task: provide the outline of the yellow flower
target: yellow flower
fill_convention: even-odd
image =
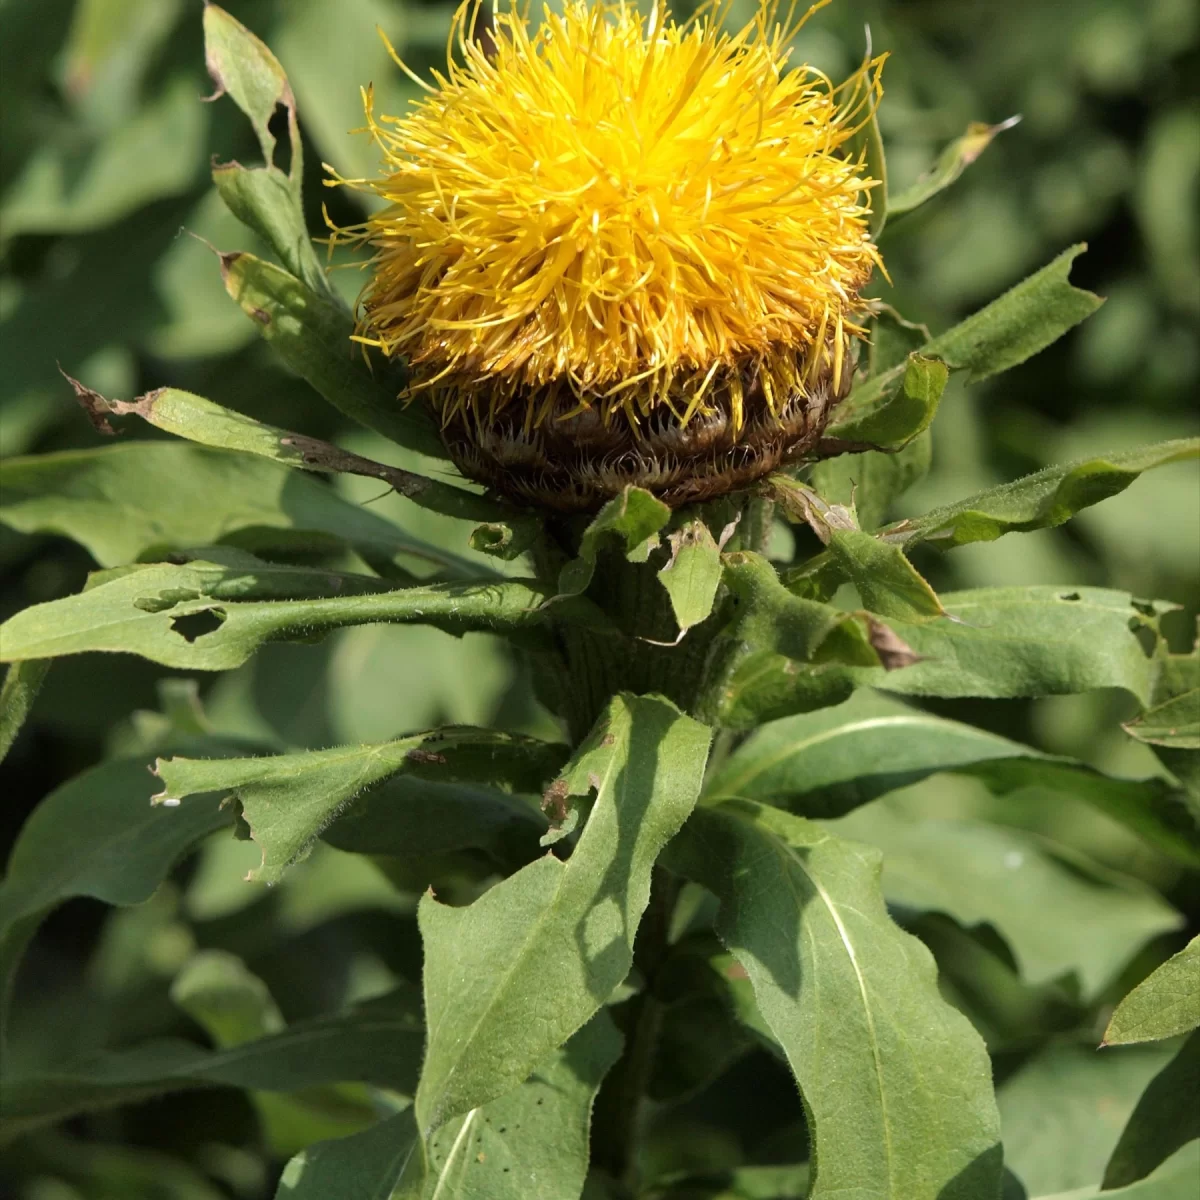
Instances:
[[[522,12],[496,11],[489,37],[471,38],[480,5],[464,5],[456,15],[447,71],[404,116],[375,116],[370,89],[364,93],[368,125],[386,160],[381,179],[349,181],[388,202],[356,232],[374,248],[373,276],[363,295],[359,339],[410,362],[409,396],[423,395],[440,415],[447,446],[465,471],[504,491],[562,509],[591,507],[629,482],[647,486],[672,502],[704,498],[750,481],[812,445],[849,382],[858,293],[879,261],[868,227],[870,179],[847,145],[878,98],[880,59],[867,63],[839,88],[810,66],[789,70],[787,45],[797,28],[770,6],[741,32],[727,33],[715,8],[679,25],[657,8],[645,19],[627,2],[568,0],[561,16],[546,8],[535,29]]]

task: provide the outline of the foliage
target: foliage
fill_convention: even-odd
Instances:
[[[351,349],[354,272],[326,271],[316,251],[322,158],[351,176],[374,170],[365,144],[344,138],[368,78],[395,112],[412,90],[371,35],[375,21],[420,66],[435,62],[450,12],[392,0],[205,7],[203,21],[176,0],[12,0],[0,53],[6,127],[0,177],[4,433],[0,730],[11,846],[0,891],[0,1184],[25,1200],[53,1197],[766,1200],[857,1194],[882,1200],[1193,1195],[1200,1129],[1187,1098],[1200,1086],[1200,653],[1186,636],[1197,588],[1196,466],[1200,445],[1178,402],[1200,373],[1186,325],[1200,312],[1194,115],[1173,80],[1200,31],[1175,0],[1068,6],[869,5],[875,41],[894,48],[886,102],[862,136],[891,193],[875,215],[890,271],[853,390],[828,431],[833,456],[741,495],[679,512],[632,488],[589,521],[546,521],[451,477],[425,409],[396,404],[397,369]],[[805,26],[797,50],[839,76],[852,66],[863,6],[840,3]],[[342,223],[364,215],[341,189],[326,198]],[[219,96],[200,106],[204,63]]]

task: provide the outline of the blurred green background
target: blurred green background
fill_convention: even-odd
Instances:
[[[873,47],[890,51],[881,118],[894,190],[917,178],[967,123],[1022,115],[947,194],[888,228],[884,252],[894,285],[883,293],[911,319],[944,329],[1078,240],[1090,243],[1073,280],[1109,298],[1097,315],[1047,352],[993,383],[968,390],[953,382],[936,423],[934,470],[901,504],[913,513],[1063,459],[1197,432],[1200,314],[1200,8],[1191,0],[873,0],[837,0],[804,27],[795,53],[840,78],[861,60],[868,24]],[[173,384],[271,421],[407,466],[407,456],[344,422],[277,362],[222,287],[213,250],[260,249],[219,203],[208,177],[210,159],[257,159],[250,128],[227,99],[207,105],[199,0],[0,0],[0,449],[5,457],[98,444],[57,368],[119,398]],[[23,1056],[53,1055],[176,1028],[165,984],[195,944],[231,947],[269,982],[288,1018],[320,1010],[415,969],[410,913],[363,860],[329,850],[316,854],[270,897],[236,886],[243,845],[221,841],[149,907],[115,915],[83,900],[66,906],[44,928],[22,973],[17,1018]],[[318,646],[274,645],[237,673],[198,680],[207,721],[279,748],[374,740],[451,720],[554,733],[508,650],[480,634],[459,641],[429,629],[347,629]],[[388,61],[376,24],[418,70],[440,61],[452,6],[383,0],[231,0],[228,9],[270,44],[291,77],[304,130],[310,229],[322,231],[322,200],[339,224],[361,216],[355,195],[321,187],[322,161],[351,177],[375,170],[371,143],[361,133],[359,86],[373,80],[381,110],[397,111],[415,90]],[[919,560],[938,589],[1012,583],[1100,584],[1185,603],[1167,626],[1177,650],[1189,645],[1200,591],[1200,491],[1194,463],[1143,476],[1128,492],[1062,528]],[[62,1139],[23,1144],[14,1167],[27,1197],[268,1195],[270,1170],[246,1136],[247,1101],[231,1093],[227,1106],[192,1097],[77,1122]],[[2,769],[1,854],[40,797],[82,768],[151,743],[167,670],[130,658],[92,656],[56,663],[30,724]],[[1062,796],[1019,795],[999,803],[962,781],[931,780],[902,801],[921,813],[977,815],[1020,826],[1155,885],[1200,926],[1198,888],[1106,819]],[[1153,774],[1156,762],[1120,732],[1125,700],[1107,693],[1042,701],[956,703],[952,715],[1120,773]],[[989,980],[987,1003],[959,996],[1003,1058],[1095,1017],[1077,995],[1023,986],[988,947],[945,925],[924,930],[948,974]],[[73,543],[0,529],[0,615],[78,590],[93,562]],[[385,497],[377,505],[418,534],[464,551],[469,528]],[[136,1183],[167,1178],[149,1147],[176,1146],[208,1182]],[[339,480],[350,498],[375,503],[375,484]],[[125,1146],[125,1158],[97,1166],[97,1142]],[[1150,947],[1148,962],[1182,944],[1182,932]],[[348,270],[334,276],[352,299],[361,277]],[[751,0],[737,0],[733,20],[753,12]]]

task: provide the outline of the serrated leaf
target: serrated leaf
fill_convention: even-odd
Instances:
[[[133,653],[168,666],[202,670],[226,670],[244,663],[265,640],[307,637],[339,627],[373,623],[423,623],[456,633],[480,629],[512,634],[538,626],[545,618],[539,610],[547,595],[532,582],[507,581],[483,584],[443,584],[322,599],[240,600],[233,597],[260,594],[273,582],[270,572],[239,570],[197,561],[186,566],[152,565],[98,583],[81,594],[26,608],[0,626],[0,661],[19,661],[96,651]],[[337,582],[331,574],[295,568],[286,572],[296,586],[327,590]],[[297,595],[297,587],[284,594]]]
[[[1200,1027],[1200,937],[1197,937],[1132,990],[1115,1008],[1104,1036],[1104,1045],[1120,1045],[1168,1038]]]
[[[405,995],[395,1002],[376,1001],[357,1010],[295,1023],[282,1032],[215,1052],[178,1039],[149,1040],[129,1049],[107,1052],[86,1062],[0,1082],[0,1107],[4,1111],[3,1134],[9,1137],[74,1114],[142,1100],[175,1091],[218,1086],[289,1092],[335,1083],[361,1082],[410,1094],[417,1072],[424,1035],[418,1015]]]
[[[613,700],[585,745],[565,770],[563,796],[598,793],[583,832],[566,864],[549,854],[507,878],[466,908],[448,908],[427,895],[420,904],[419,921],[425,946],[425,990],[430,1039],[416,1104],[419,1126],[426,1137],[450,1120],[492,1100],[519,1081],[595,1013],[629,971],[636,928],[648,900],[651,868],[661,849],[685,819],[699,793],[710,732],[662,699],[621,696]]]
[[[104,763],[67,782],[44,798],[25,823],[13,847],[0,888],[0,1040],[14,971],[28,942],[47,913],[70,898],[86,895],[113,905],[133,905],[149,898],[178,859],[213,831],[229,823],[232,815],[219,810],[219,796],[200,798],[182,815],[150,807],[152,784],[142,760],[115,760]],[[220,742],[213,742],[213,753],[219,752]]]
[[[334,298],[306,227],[302,204],[303,148],[298,126],[295,98],[284,70],[270,49],[226,11],[211,3],[205,5],[203,20],[207,68],[217,88],[211,100],[227,93],[251,121],[265,162],[262,167],[248,168],[237,162],[213,163],[212,178],[225,204],[238,219],[270,245],[286,268],[318,294]],[[279,106],[287,112],[289,159],[287,173],[274,164],[276,139],[269,125]]]
[[[1146,1177],[1186,1144],[1200,1138],[1200,1105],[1188,1102],[1187,1097],[1200,1097],[1200,1030],[1188,1038],[1176,1055],[1147,1086],[1129,1119],[1106,1167],[1102,1184],[1104,1190],[1127,1187]],[[1194,996],[1200,997],[1200,984],[1193,991]]]
[[[899,930],[888,917],[878,885],[879,852],[840,839],[799,818],[740,800],[697,810],[669,850],[668,865],[714,891],[721,903],[716,930],[750,977],[763,1016],[784,1049],[805,1101],[815,1173],[810,1195],[815,1200],[852,1191],[865,1196],[904,1200],[919,1196],[973,1199],[999,1192],[1001,1169],[998,1119],[991,1091],[991,1068],[983,1045],[966,1020],[939,997],[933,958],[917,940]]]
[[[889,214],[899,216],[916,209],[953,184],[962,174],[987,148],[998,134],[1014,127],[1021,118],[1013,117],[994,125],[978,122],[969,123],[966,132],[945,147],[933,168],[910,186],[899,193],[888,197]]]
[[[479,570],[450,552],[403,532],[390,522],[347,500],[307,475],[263,459],[196,446],[159,441],[123,443],[92,450],[70,451],[5,460],[4,487],[0,495],[0,521],[22,532],[54,533],[79,541],[101,566],[115,566],[148,555],[228,542],[254,550],[302,547],[319,551],[347,544],[372,561],[402,558],[443,567],[461,575]]]
[[[628,486],[601,508],[582,534],[577,557],[562,567],[558,581],[559,596],[572,596],[582,594],[591,582],[600,548],[606,538],[615,538],[629,561],[645,561],[657,540],[657,535],[670,518],[670,509],[649,492],[639,488]]]
[[[941,771],[977,778],[998,796],[1033,786],[1077,797],[1114,817],[1171,857],[1200,866],[1200,822],[1177,791],[1162,779],[1126,779],[1109,776],[1071,758],[1049,755],[978,728],[915,710],[897,701],[862,689],[842,705],[769,723],[756,730],[707,781],[705,799],[744,797],[815,818],[833,818]]]
[[[429,411],[417,403],[406,404],[397,398],[399,384],[387,387],[364,362],[362,347],[350,340],[354,331],[354,320],[342,307],[315,292],[286,271],[247,253],[221,255],[221,271],[227,292],[257,324],[263,337],[271,344],[287,366],[301,376],[340,412],[403,446],[441,459],[447,456]]]
[[[154,802],[174,806],[191,796],[213,792],[236,795],[252,837],[262,850],[262,865],[249,877],[269,883],[276,882],[288,866],[304,855],[321,832],[355,796],[383,780],[402,772],[419,772],[449,782],[473,778],[540,792],[563,760],[562,749],[533,739],[491,731],[450,728],[378,744],[252,758],[207,760],[179,758],[158,759],[154,769],[164,786]]]
[[[1152,938],[1180,927],[1182,916],[1150,888],[1074,857],[1063,860],[1029,834],[977,821],[924,819],[911,817],[884,804],[865,808],[831,824],[834,833],[878,847],[883,853],[882,889],[888,903],[910,912],[942,912],[967,928],[990,926],[1007,942],[1022,980],[1035,987],[1075,974],[1084,1003],[1091,1002]]]
[[[670,535],[671,556],[668,564],[658,572],[658,578],[667,592],[681,637],[693,626],[705,620],[712,612],[722,575],[721,551],[703,520],[693,520]]]
[[[888,372],[889,385],[876,395],[874,391],[851,395],[834,410],[834,417],[823,436],[828,439],[884,446],[899,446],[922,434],[933,422],[949,376],[949,369],[943,360],[913,351],[901,367]]]

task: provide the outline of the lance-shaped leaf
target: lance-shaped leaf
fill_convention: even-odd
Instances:
[[[607,503],[588,525],[582,536],[577,557],[564,565],[559,573],[558,590],[562,597],[582,594],[590,583],[600,548],[606,538],[613,538],[621,545],[622,551],[630,561],[644,562],[658,542],[658,534],[670,518],[670,509],[650,493],[642,489],[629,486]]]
[[[883,446],[900,445],[921,434],[932,424],[949,376],[949,369],[943,361],[917,352],[910,354],[903,365],[888,372],[888,385],[877,392],[873,389],[853,394],[834,410],[834,417],[823,436],[833,441],[855,442]]]
[[[244,663],[264,641],[281,638],[306,638],[338,627],[374,623],[426,623],[456,634],[481,629],[513,636],[537,627],[546,617],[538,611],[547,593],[533,582],[510,581],[482,584],[444,584],[322,599],[244,600],[231,597],[259,594],[272,581],[271,573],[194,562],[185,566],[149,565],[99,583],[80,594],[23,609],[0,627],[0,661],[19,661],[95,651],[134,653],[167,666],[204,670],[226,670]],[[287,572],[296,585],[328,588],[330,573],[296,570]],[[563,617],[565,606],[559,606],[555,616]]]
[[[1072,263],[1086,247],[1081,244],[1070,248],[1056,259],[962,323],[927,342],[920,354],[926,358],[942,360],[949,368],[966,370],[968,382],[975,382],[1011,368],[1038,353],[1096,310],[1103,301],[1089,292],[1074,287],[1068,280]],[[873,411],[897,388],[907,372],[906,362],[873,376],[854,388],[838,410],[848,414]]]
[[[0,889],[0,1055],[2,1051],[3,1024],[13,973],[28,942],[47,913],[70,898],[86,895],[113,905],[134,905],[149,898],[176,862],[207,835],[230,822],[233,814],[219,810],[219,796],[200,797],[181,815],[150,807],[151,783],[143,760],[114,759],[70,780],[44,798],[24,824],[11,853]],[[213,741],[212,752],[219,753],[221,743]]]
[[[783,1048],[804,1098],[816,1171],[810,1195],[816,1200],[846,1194],[901,1200],[919,1196],[967,1200],[999,1193],[1001,1170],[999,1121],[992,1093],[990,1064],[982,1042],[965,1018],[940,998],[934,961],[923,945],[891,923],[879,887],[880,852],[835,837],[805,820],[740,800],[697,810],[669,851],[668,865],[712,890],[721,902],[716,931],[749,976],[764,1019]]]
[[[962,174],[987,148],[998,134],[1014,127],[1021,120],[1018,115],[993,125],[972,121],[964,134],[947,145],[932,169],[907,188],[888,197],[889,215],[898,216],[913,211],[953,184]]]
[[[435,425],[424,405],[406,404],[397,398],[401,382],[380,363],[374,373],[364,360],[362,347],[353,342],[354,320],[342,306],[315,292],[286,271],[245,252],[221,255],[221,270],[226,290],[252,320],[285,363],[343,414],[402,445],[436,457],[447,457]],[[393,378],[390,386],[381,381],[384,374]]]
[[[1200,937],[1197,937],[1132,990],[1115,1009],[1104,1036],[1104,1045],[1120,1045],[1168,1038],[1200,1027]]]
[[[908,546],[923,542],[941,548],[992,540],[1010,532],[1026,532],[1060,525],[1078,512],[1123,491],[1144,471],[1178,461],[1200,457],[1200,438],[1180,439],[1094,457],[1048,468],[950,505],[937,508],[921,516],[891,525],[880,531],[879,537]]]
[[[563,748],[525,737],[484,730],[450,728],[378,744],[250,758],[208,760],[179,758],[159,759],[153,768],[165,786],[154,802],[173,806],[190,796],[214,792],[236,795],[253,838],[262,849],[262,865],[249,877],[270,883],[277,881],[286,867],[305,854],[320,833],[357,794],[396,774],[416,772],[440,781],[484,780],[539,794],[563,760]]]
[[[1103,687],[1121,687],[1148,704],[1158,672],[1158,663],[1144,650],[1137,631],[1156,636],[1159,615],[1173,606],[1139,601],[1124,592],[1098,588],[1063,589],[1037,586],[1021,588],[987,588],[941,595],[942,604],[954,618],[916,623],[893,620],[888,623],[922,660],[907,668],[868,681],[877,686],[903,694],[952,697],[969,696],[1004,698],[1077,693]]]
[[[549,854],[497,885],[466,908],[447,907],[427,895],[420,904],[419,921],[425,946],[425,989],[429,1044],[416,1104],[419,1126],[425,1136],[503,1093],[520,1081],[596,1012],[630,969],[634,935],[649,898],[650,871],[661,849],[682,825],[699,792],[710,733],[664,700],[621,695],[613,700],[585,745],[568,766],[556,791],[559,802],[595,787],[596,798],[581,836],[566,863]]]
[[[446,550],[408,534],[378,515],[345,499],[304,472],[248,455],[165,441],[143,441],[5,460],[0,503],[0,521],[21,532],[58,534],[80,542],[101,566],[114,566],[152,555],[226,542],[261,551],[300,549],[319,552],[349,545],[374,564],[399,559],[410,565],[432,564],[460,575],[478,576],[480,568]]]
[[[1188,1038],[1176,1055],[1148,1085],[1128,1121],[1106,1167],[1102,1185],[1105,1190],[1126,1187],[1146,1177],[1186,1144],[1200,1138],[1200,1105],[1186,1099],[1200,1096],[1200,1030]],[[1193,995],[1200,996],[1200,984]]]
[[[227,93],[249,119],[258,139],[265,165],[250,169],[235,161],[213,165],[213,179],[224,202],[233,214],[272,248],[290,272],[316,292],[333,297],[305,224],[302,203],[303,149],[297,121],[296,102],[284,70],[270,49],[226,11],[211,3],[205,6],[203,20],[207,66],[216,88],[211,100]],[[269,126],[279,106],[286,110],[290,158],[286,173],[274,164],[276,138]]]
[[[376,1001],[341,1014],[296,1023],[276,1034],[215,1051],[178,1039],[156,1039],[126,1050],[108,1052],[82,1063],[0,1081],[0,1110],[4,1112],[3,1132],[7,1137],[80,1113],[133,1102],[176,1091],[215,1086],[225,1086],[289,1093],[332,1083],[359,1082],[411,1093],[417,1072],[424,1035],[418,1012],[406,993],[391,1000]]]
[[[890,524],[875,534],[878,539],[908,548],[924,542],[939,549],[995,539],[1009,532],[1027,532],[1062,525],[1079,511],[1123,491],[1145,470],[1200,456],[1200,439],[1179,439],[1051,467],[917,517]],[[831,552],[823,552],[781,575],[786,586],[800,595],[816,599],[831,595],[848,576]],[[852,461],[846,458],[823,461],[814,472],[814,482],[826,500],[848,501],[853,490],[849,466],[834,472],[834,466]],[[894,496],[893,485],[903,483],[900,463],[893,470],[875,469],[888,500]],[[874,461],[870,454],[853,458]],[[883,515],[878,507],[872,515]]]
[[[157,427],[198,444],[257,455],[293,467],[307,470],[358,475],[378,479],[423,507],[442,514],[470,520],[488,520],[504,515],[504,508],[477,495],[398,468],[387,466],[322,441],[271,426],[194,394],[172,388],[157,389],[128,402],[108,399],[67,375],[68,381],[94,421],[107,428],[107,415],[136,415]]]
[[[925,713],[863,688],[844,704],[771,722],[756,730],[707,781],[705,797],[712,800],[741,797],[783,808],[803,816],[833,819],[892,791],[914,784],[934,773],[950,772],[978,779],[998,796],[1034,786],[1082,799],[1131,828],[1161,850],[1185,863],[1200,866],[1200,818],[1192,812],[1183,796],[1164,779],[1118,779],[1067,757],[1049,755],[970,725]]]

